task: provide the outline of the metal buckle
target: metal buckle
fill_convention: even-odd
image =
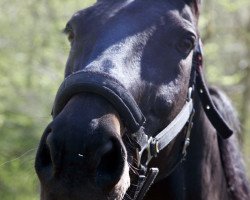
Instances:
[[[189,87],[188,90],[188,94],[187,101],[189,102],[190,101],[192,97],[193,87]]]
[[[187,127],[187,131],[185,139],[183,148],[182,152],[183,156],[183,159],[185,159],[187,153],[187,149],[190,144],[190,138],[191,130],[193,126],[193,121],[192,123],[194,115],[195,114],[195,110],[193,109],[189,119]]]
[[[140,165],[147,166],[153,157],[156,157],[159,152],[159,145],[155,138],[151,137],[147,140],[147,143],[140,149],[137,148],[136,150],[137,158],[137,162],[138,168]]]

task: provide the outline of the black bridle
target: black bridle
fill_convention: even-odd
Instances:
[[[158,168],[148,168],[148,165],[153,157],[157,156],[161,150],[165,148],[169,143],[175,139],[177,135],[185,129],[185,140],[183,143],[181,154],[176,165],[182,161],[186,154],[186,150],[190,142],[190,133],[192,128],[194,112],[192,94],[194,90],[198,91],[199,96],[205,112],[208,118],[217,131],[221,138],[225,139],[231,136],[233,132],[228,125],[223,119],[214,105],[203,77],[202,48],[201,42],[199,41],[194,51],[193,59],[193,63],[191,71],[190,82],[185,104],[179,113],[167,127],[153,137],[149,137],[144,131],[144,125],[146,120],[134,99],[131,95],[118,80],[108,75],[101,72],[94,72],[82,70],[71,75],[66,78],[61,85],[57,93],[55,100],[52,114],[54,118],[60,113],[66,104],[74,95],[85,92],[98,94],[108,100],[118,112],[126,127],[132,134],[133,145],[138,167],[138,175],[135,179],[132,185],[127,192],[132,199],[141,200],[144,196],[154,181],[159,171]]]

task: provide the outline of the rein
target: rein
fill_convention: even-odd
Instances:
[[[148,165],[153,157],[157,157],[160,151],[164,149],[170,142],[174,140],[179,133],[185,128],[185,139],[179,159],[175,167],[185,158],[187,148],[190,143],[190,135],[192,127],[194,112],[192,94],[194,90],[197,90],[204,110],[209,120],[217,131],[221,138],[225,139],[231,136],[233,132],[224,120],[214,105],[205,82],[203,74],[203,58],[201,41],[199,41],[194,51],[192,68],[191,71],[190,82],[185,104],[179,113],[167,127],[153,137],[148,137],[143,128],[146,120],[137,104],[132,96],[118,80],[106,74],[99,72],[84,71],[79,71],[69,76],[64,80],[59,89],[56,96],[52,113],[54,119],[62,110],[66,104],[74,95],[85,92],[98,94],[106,99],[112,104],[119,114],[127,129],[132,133],[133,133],[131,137],[134,144],[134,151],[136,156],[138,171],[138,175],[128,190],[128,196],[135,200],[142,200],[157,176],[159,169],[153,167],[148,169]]]

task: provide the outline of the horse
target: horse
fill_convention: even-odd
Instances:
[[[238,140],[240,129],[240,125],[230,100],[221,90],[215,87],[208,87],[203,72],[203,58],[202,45],[198,29],[198,22],[201,2],[197,0],[100,0],[90,7],[76,12],[68,22],[64,31],[68,37],[71,47],[65,70],[65,78],[56,95],[52,113],[53,119],[43,133],[37,152],[35,163],[35,169],[40,181],[41,189],[40,200],[114,200],[131,199],[160,200],[164,199],[177,200],[250,200],[250,191]]]

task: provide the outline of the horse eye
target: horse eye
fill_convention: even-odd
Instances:
[[[63,32],[67,35],[69,42],[72,43],[74,39],[75,36],[74,33],[73,29],[68,25],[67,25]]]
[[[72,43],[74,39],[74,35],[73,31],[69,31],[68,34],[68,39],[70,43]]]
[[[177,48],[180,52],[185,54],[188,55],[194,47],[194,39],[192,38],[185,38],[183,39],[178,42]]]

